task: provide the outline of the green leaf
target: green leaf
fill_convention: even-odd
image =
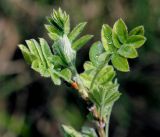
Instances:
[[[120,71],[124,72],[128,72],[129,70],[129,66],[128,62],[126,58],[121,56],[122,55],[114,54],[113,54],[111,58],[112,63],[115,68]]]
[[[72,73],[71,72],[68,68],[63,69],[61,72],[62,77],[63,75],[64,80],[68,81],[66,82],[71,82]]]
[[[35,56],[39,58],[39,54],[37,49],[33,41],[31,40],[27,40],[25,41],[31,53],[35,55]]]
[[[117,21],[116,22],[113,27],[113,31],[118,35],[119,40],[121,43],[125,43],[126,39],[127,41],[128,34],[127,27],[122,19],[120,19]]]
[[[106,24],[102,26],[101,35],[102,42],[104,47],[106,51],[111,52],[115,51],[115,48],[113,44],[112,37],[112,28],[107,24]]]
[[[92,63],[93,62],[87,61],[86,61],[83,66],[85,71],[95,69],[95,68]]]
[[[92,63],[97,66],[99,64],[98,59],[99,55],[101,55],[104,50],[102,45],[100,41],[96,42],[91,46],[91,47],[89,51],[89,57]]]
[[[70,38],[68,39],[72,42],[78,37],[83,30],[87,23],[85,22],[78,24],[71,32],[68,37]]]
[[[45,24],[45,27],[49,33],[57,34],[58,35],[62,35],[61,31],[60,31],[56,28],[54,27],[56,26],[50,25]]]
[[[55,33],[48,33],[48,34],[51,39],[55,41],[59,39],[60,38],[59,35],[58,35]]]
[[[116,48],[120,48],[121,47],[121,43],[120,42],[117,34],[113,31],[112,34],[112,38],[114,45]]]
[[[79,39],[73,43],[72,48],[76,51],[83,47],[93,36],[94,35],[86,35],[84,36],[83,36]]]
[[[50,37],[54,40],[57,38],[57,34],[59,36],[63,36],[65,34],[67,35],[70,31],[70,22],[69,15],[65,13],[67,12],[63,11],[59,8],[59,10],[55,11],[57,10],[53,10],[53,14],[52,12],[51,17],[48,17],[47,19],[49,23],[52,27],[52,28],[47,26],[46,30],[47,29],[50,32],[52,33],[49,33]],[[54,27],[54,31],[53,29]]]
[[[83,137],[98,137],[94,129],[92,128],[87,127],[83,127],[82,130]]]
[[[143,26],[139,26],[134,28],[129,32],[130,37],[132,35],[143,35],[144,37],[144,27]]]
[[[102,85],[103,84],[107,84],[105,83],[111,82],[115,75],[115,72],[112,66],[106,65],[107,66],[103,67],[96,78],[96,83],[100,83]]]
[[[39,59],[37,59],[33,61],[31,67],[32,69],[40,73],[41,75],[41,76],[45,77],[49,77],[50,75],[48,69],[43,65]]]
[[[96,104],[97,107],[100,107],[101,105],[102,94],[100,94],[100,91],[96,89],[92,90],[94,91],[89,92],[89,96],[91,101]],[[101,91],[102,93],[104,92],[102,91]],[[97,86],[97,88],[98,88],[98,87]]]
[[[52,18],[54,17],[47,17],[47,21],[51,24],[49,25],[53,25],[56,29],[62,33],[63,29],[60,27],[55,19]],[[51,16],[52,16],[52,15],[51,14]]]
[[[127,46],[123,45],[118,51],[119,54],[124,57],[129,58],[135,58],[139,55],[138,54],[135,48],[130,46]]]
[[[67,36],[65,34],[62,38],[61,36],[60,39],[54,43],[53,48],[54,52],[61,57],[61,58],[65,63],[66,64],[71,64],[69,63],[75,64],[76,52],[76,51],[72,49],[71,44]]]
[[[92,70],[88,70],[80,74],[81,79],[83,82],[85,86],[85,87],[89,88],[91,84],[91,80],[92,81],[95,74],[96,73],[95,69],[90,69]]]
[[[106,52],[105,52],[101,54],[100,54],[98,58],[99,65],[100,64],[101,64],[105,63],[106,59],[109,60],[110,56],[111,55]]]
[[[33,61],[34,60],[36,59],[36,56],[35,56],[31,53],[29,51],[24,45],[20,44],[19,47],[22,53],[25,60],[28,64],[31,64]]]
[[[51,78],[55,85],[61,85],[61,79],[54,73],[49,74],[51,75]]]
[[[40,72],[39,62],[41,62],[37,59],[33,61],[31,67],[32,69],[38,72]]]
[[[52,65],[53,63],[55,67],[59,67],[64,66],[62,67],[67,67],[67,63],[66,65],[65,62],[64,63],[60,56],[56,55],[52,55],[54,56],[48,58],[48,61],[52,63]]]
[[[39,73],[42,75],[40,76],[46,77],[50,77],[50,74],[47,68],[45,67],[39,62],[39,70],[40,68]]]
[[[64,24],[64,30],[65,34],[68,34],[70,31],[70,19],[69,14],[66,18],[66,20]]]
[[[133,46],[135,48],[139,48],[145,43],[146,39],[144,36],[138,35],[131,35],[133,36],[129,36],[127,40],[126,45],[131,46]]]
[[[108,108],[112,106],[116,100],[120,97],[120,93],[116,90],[118,90],[118,84],[110,83],[106,84],[108,85],[102,86],[101,85],[95,86],[95,87],[90,93],[89,91],[89,96],[92,102],[95,103],[96,106],[99,114],[100,114],[101,117],[105,118],[108,112]]]
[[[116,92],[110,92],[110,96],[107,97],[105,101],[105,104],[112,104],[112,102],[114,102],[118,100],[121,94],[122,93]],[[111,95],[111,93],[112,93],[112,94]]]
[[[74,129],[70,126],[63,125],[62,127],[64,132],[64,137],[84,137],[80,134],[82,133],[80,133]]]
[[[39,55],[41,62],[42,60],[43,65],[45,62],[44,57],[42,51],[42,50],[38,42],[34,39],[30,40],[33,42],[35,46],[38,53],[38,57]]]
[[[52,57],[53,55],[49,46],[45,39],[41,38],[39,39],[40,41],[40,43],[43,55],[45,59],[49,66],[50,61],[49,63],[48,58]]]
[[[42,44],[40,47],[39,43],[36,40],[32,39],[33,40],[26,40],[26,42],[30,51],[26,48],[25,48],[22,46],[20,46],[23,51],[25,49],[24,57],[26,60],[27,58],[30,64],[31,64],[31,68],[40,73],[42,75],[40,76],[49,77],[50,75],[48,69],[49,65],[47,64],[49,64],[48,60],[48,56],[52,55],[51,51],[48,50],[50,50],[48,44],[47,46],[47,42],[43,39],[40,39],[40,44]],[[47,47],[48,45],[48,49]]]

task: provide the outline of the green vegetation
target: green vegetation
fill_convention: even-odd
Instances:
[[[118,89],[119,85],[117,81],[116,73],[115,69],[122,72],[128,72],[130,69],[128,59],[132,59],[138,57],[137,49],[141,47],[145,43],[146,39],[144,36],[144,30],[143,26],[139,26],[135,28],[130,31],[128,31],[127,27],[122,19],[119,19],[114,25],[112,29],[108,24],[103,24],[101,32],[101,41],[95,42],[91,47],[89,53],[89,61],[84,62],[84,72],[80,74],[78,73],[75,65],[76,59],[76,55],[79,49],[83,47],[93,36],[91,35],[86,35],[79,37],[81,33],[86,25],[86,22],[79,24],[71,30],[70,25],[70,16],[65,12],[60,9],[56,11],[54,10],[50,17],[47,18],[48,22],[45,26],[48,32],[49,37],[53,40],[52,51],[45,39],[41,38],[40,37],[39,42],[33,39],[25,41],[28,47],[21,44],[19,46],[27,63],[30,64],[32,69],[40,73],[44,77],[50,77],[55,85],[60,85],[64,81],[70,83],[79,93],[82,98],[87,102],[91,102],[92,106],[89,107],[90,114],[89,115],[89,120],[95,121],[96,125],[93,127],[82,127],[82,131],[78,132],[69,126],[63,125],[64,136],[67,137],[108,137],[108,132],[110,115],[114,104],[119,98],[121,94]],[[97,128],[98,133],[95,132]]]

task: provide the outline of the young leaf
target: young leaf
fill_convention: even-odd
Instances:
[[[66,35],[70,32],[70,19],[69,14],[66,18],[66,20],[64,24],[64,31]]]
[[[138,54],[135,48],[131,46],[127,46],[123,45],[118,51],[119,54],[124,57],[129,58],[135,58],[139,55]]]
[[[50,73],[52,81],[53,81],[55,85],[60,85],[61,83],[61,81],[59,77],[54,73]]]
[[[34,39],[30,40],[33,42],[35,46],[37,51],[38,51],[38,57],[39,55],[41,62],[42,60],[42,64],[45,64],[44,56],[43,55],[42,50],[38,42]]]
[[[121,94],[121,92],[120,94],[117,90],[117,92],[113,91],[111,92],[110,90],[110,95],[109,93],[108,97],[106,97],[105,101],[105,105],[109,105],[118,100]],[[105,115],[104,114],[104,116],[105,116]]]
[[[79,39],[73,43],[72,48],[76,51],[83,47],[93,36],[94,35],[86,35],[84,36],[83,36]]]
[[[47,22],[48,20],[49,24],[54,26],[58,31],[62,32],[63,30],[58,24],[56,20],[54,19],[53,19],[53,15],[51,15],[52,17],[47,17]]]
[[[73,42],[83,30],[87,23],[85,22],[78,24],[71,32],[68,36],[70,41]]]
[[[59,39],[60,38],[59,35],[58,35],[55,33],[48,33],[48,34],[51,39],[55,41]]]
[[[86,61],[83,66],[85,71],[95,69],[95,68],[92,63],[93,62],[87,61]]]
[[[80,133],[71,127],[69,126],[64,125],[62,126],[64,133],[64,137],[84,137],[80,134],[82,133]]]
[[[31,53],[38,57],[39,57],[39,54],[37,48],[35,46],[34,42],[31,40],[27,40],[25,41]]]
[[[41,38],[39,39],[40,41],[40,43],[43,55],[48,65],[49,65],[48,57],[49,58],[53,56],[53,55],[48,44],[45,39]]]
[[[97,89],[93,89],[93,91],[89,92],[89,96],[91,101],[95,104],[96,104],[97,107],[100,107],[101,105],[102,97],[102,93],[101,95],[100,90],[96,90],[99,88],[97,86]],[[101,92],[103,93],[102,89]]]
[[[113,52],[115,49],[114,44],[113,46],[112,35],[112,28],[107,24],[106,24],[102,26],[101,35],[102,42],[104,47],[106,51]]]
[[[62,38],[61,36],[60,39],[54,43],[53,48],[53,49],[61,58],[64,62],[66,64],[71,64],[69,63],[75,64],[76,52],[76,51],[72,49],[71,44],[67,36],[65,34]]]
[[[49,73],[48,69],[39,62],[39,72],[42,77],[50,77],[50,73]]]
[[[102,85],[103,84],[107,84],[105,83],[111,82],[115,75],[115,72],[112,66],[107,65],[103,68],[102,69],[99,73],[96,78],[96,83],[98,83]]]
[[[130,37],[132,35],[143,35],[144,37],[144,27],[143,26],[139,26],[134,28],[129,32]]]
[[[121,43],[120,42],[117,34],[113,31],[112,32],[112,38],[114,45],[116,48],[120,48],[121,47]]]
[[[69,14],[68,16],[65,11],[64,13],[60,8],[58,11],[54,10],[53,9],[53,13],[50,15],[52,16],[47,18],[47,19],[50,24],[50,25],[54,27],[54,31],[53,28],[49,27],[45,28],[50,32],[49,35],[50,35],[52,39],[56,39],[56,35],[61,36],[63,36],[65,34],[67,35],[70,31],[70,23]]]
[[[36,60],[36,56],[35,56],[31,53],[29,51],[24,45],[20,44],[19,47],[24,57],[25,61],[29,64],[31,64],[32,63],[35,58]]]
[[[50,25],[45,24],[45,27],[49,33],[54,33],[58,35],[61,35],[63,33],[60,31],[56,28],[54,27],[56,26]]]
[[[53,56],[48,58],[48,61],[54,65],[54,67],[58,67],[58,68],[62,66],[65,67],[67,67],[67,63],[66,65],[65,63],[61,58],[61,57],[57,55],[53,55]]]
[[[32,69],[40,73],[41,75],[41,76],[45,77],[49,77],[50,75],[50,74],[47,68],[43,65],[39,59],[37,59],[33,61],[31,67]]]
[[[85,86],[85,87],[90,88],[91,82],[92,81],[94,76],[96,72],[96,69],[89,69],[91,70],[84,71],[84,72],[80,74],[80,76]]]
[[[109,83],[105,86],[105,87],[100,85],[96,86],[90,93],[89,91],[89,96],[92,102],[94,102],[100,115],[104,118],[105,118],[109,107],[114,104],[115,101],[119,98],[120,94],[117,90],[118,89],[118,85],[117,84]]]
[[[110,56],[111,55],[106,52],[103,53],[99,55],[98,60],[99,64],[101,64],[105,63],[106,58],[108,61],[110,57]]]
[[[145,43],[146,39],[144,36],[138,35],[131,35],[133,36],[129,36],[127,40],[126,45],[131,46],[133,46],[135,48],[139,48]]]
[[[121,43],[123,43],[127,40],[128,34],[127,27],[122,19],[120,19],[117,21],[116,22],[113,27],[113,31],[117,34],[119,39]]]
[[[128,72],[129,70],[129,66],[128,62],[126,58],[121,56],[122,55],[114,54],[113,53],[111,60],[114,67],[118,70],[124,72]]]
[[[87,127],[83,127],[82,130],[83,137],[98,137],[94,129],[92,128]]]
[[[40,67],[39,66],[40,62],[39,64],[40,61],[37,59],[33,61],[31,67],[32,69],[38,72],[40,72]]]
[[[100,41],[96,42],[95,42],[91,47],[89,51],[89,57],[92,63],[97,66],[99,64],[98,59],[99,55],[102,54],[102,53],[104,50],[102,45]]]
[[[71,82],[72,73],[71,72],[68,68],[63,69],[61,72],[62,77],[63,75],[64,80],[68,81],[66,82]]]

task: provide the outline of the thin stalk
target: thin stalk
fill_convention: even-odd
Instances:
[[[79,87],[78,91],[79,91],[82,96],[84,100],[87,100],[88,96],[88,92],[83,83],[75,67],[73,65],[69,68],[72,70],[75,80],[77,83]]]
[[[70,68],[71,69],[74,75],[75,79],[75,80],[77,83],[79,87],[79,89],[78,90],[84,99],[87,100],[88,96],[88,92],[83,83],[76,69],[72,64]],[[112,108],[111,106],[107,119],[108,120],[105,124],[106,126],[104,130],[104,127],[98,126],[98,131],[99,137],[108,137],[108,133],[109,123],[110,116]],[[90,90],[92,89],[95,82],[96,78],[105,65],[110,61],[111,57],[110,55],[97,69],[96,74],[95,74],[93,79],[91,83]],[[95,117],[99,116],[97,117],[101,117],[96,114],[98,114],[96,109],[96,107],[92,113],[96,116]],[[101,120],[98,122],[101,123]]]
[[[104,128],[100,128],[98,129],[99,135],[101,137],[106,137],[105,133]]]

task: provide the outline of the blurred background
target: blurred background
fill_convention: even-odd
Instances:
[[[138,25],[144,25],[145,29],[145,34],[147,38],[147,42],[139,51],[139,58],[130,61],[131,67],[131,72],[127,73],[118,73],[120,86],[120,90],[123,94],[118,102],[114,106],[111,118],[110,131],[110,137],[148,137],[160,135],[160,7],[160,0],[0,0],[0,137],[61,137],[60,124],[66,124],[71,125],[78,130],[86,123],[87,110],[85,104],[75,91],[68,87],[64,84],[58,87],[53,84],[50,79],[46,79],[41,77],[28,66],[24,61],[21,53],[17,46],[20,42],[24,44],[26,39],[44,37],[51,44],[43,24],[46,23],[46,16],[50,15],[53,8],[61,7],[70,14],[72,27],[74,27],[77,23],[85,21],[89,24],[84,32],[95,35],[92,41],[79,51],[77,59],[77,67],[79,72],[83,71],[82,65],[84,61],[88,59],[88,51],[91,43],[100,39],[100,32],[102,24],[107,23],[111,25],[119,18],[123,18],[130,29]]]

